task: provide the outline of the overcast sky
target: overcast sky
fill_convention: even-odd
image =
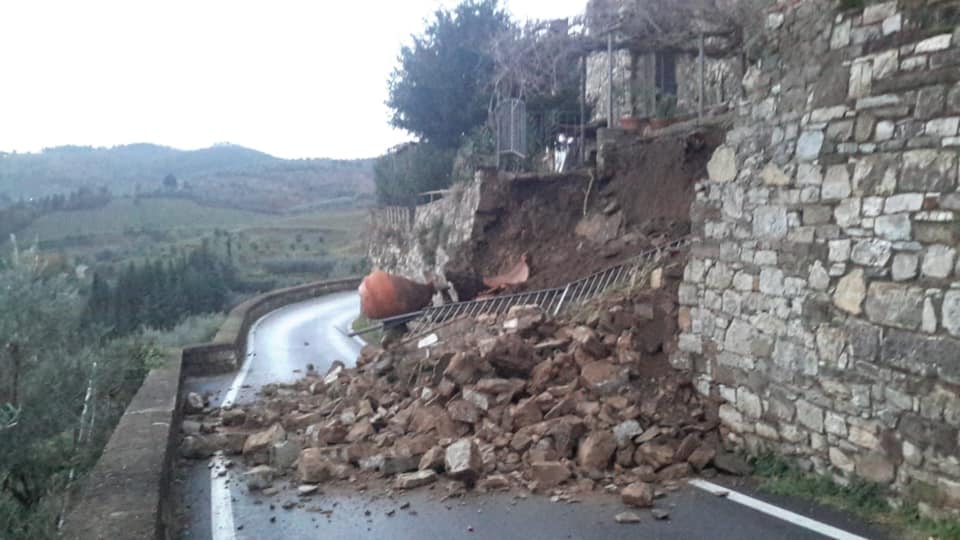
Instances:
[[[325,157],[349,158],[375,156],[410,136],[389,128],[385,82],[395,63],[399,48],[424,27],[424,22],[439,5],[454,6],[456,1],[420,0],[333,1],[329,0],[0,0],[0,151],[27,152],[64,144],[105,146],[147,141],[191,150],[224,141],[255,148],[284,158]],[[582,12],[587,0],[509,0],[506,7],[518,18],[556,18]]]

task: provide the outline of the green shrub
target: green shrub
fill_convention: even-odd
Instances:
[[[428,191],[444,189],[450,186],[454,154],[454,150],[445,150],[427,143],[407,145],[378,158],[374,166],[374,177],[377,201],[380,205],[409,206],[418,204],[418,194]]]

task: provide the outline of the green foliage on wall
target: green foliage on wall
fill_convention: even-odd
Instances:
[[[374,177],[377,201],[383,205],[410,206],[418,203],[418,194],[428,191],[446,188],[450,186],[453,165],[454,151],[438,147],[429,143],[409,144],[383,156],[376,161],[374,168]]]

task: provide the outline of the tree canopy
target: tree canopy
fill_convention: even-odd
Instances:
[[[465,0],[452,10],[438,9],[422,35],[413,37],[413,44],[402,48],[399,58],[399,65],[390,76],[388,106],[393,110],[392,125],[415,134],[423,141],[444,149],[457,148],[464,134],[486,121],[491,93],[489,83],[495,68],[490,46],[494,38],[511,27],[509,16],[500,7],[497,0]]]

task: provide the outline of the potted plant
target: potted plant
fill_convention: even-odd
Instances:
[[[655,113],[655,117],[650,122],[650,129],[661,129],[671,124],[676,114],[677,96],[670,94],[661,94],[657,94]]]
[[[638,81],[634,80],[628,85],[621,86],[617,96],[619,102],[626,102],[630,109],[630,113],[621,116],[619,120],[620,127],[625,130],[632,131],[638,131],[644,129],[645,119],[637,116],[637,99],[639,95],[643,94],[645,89]]]

